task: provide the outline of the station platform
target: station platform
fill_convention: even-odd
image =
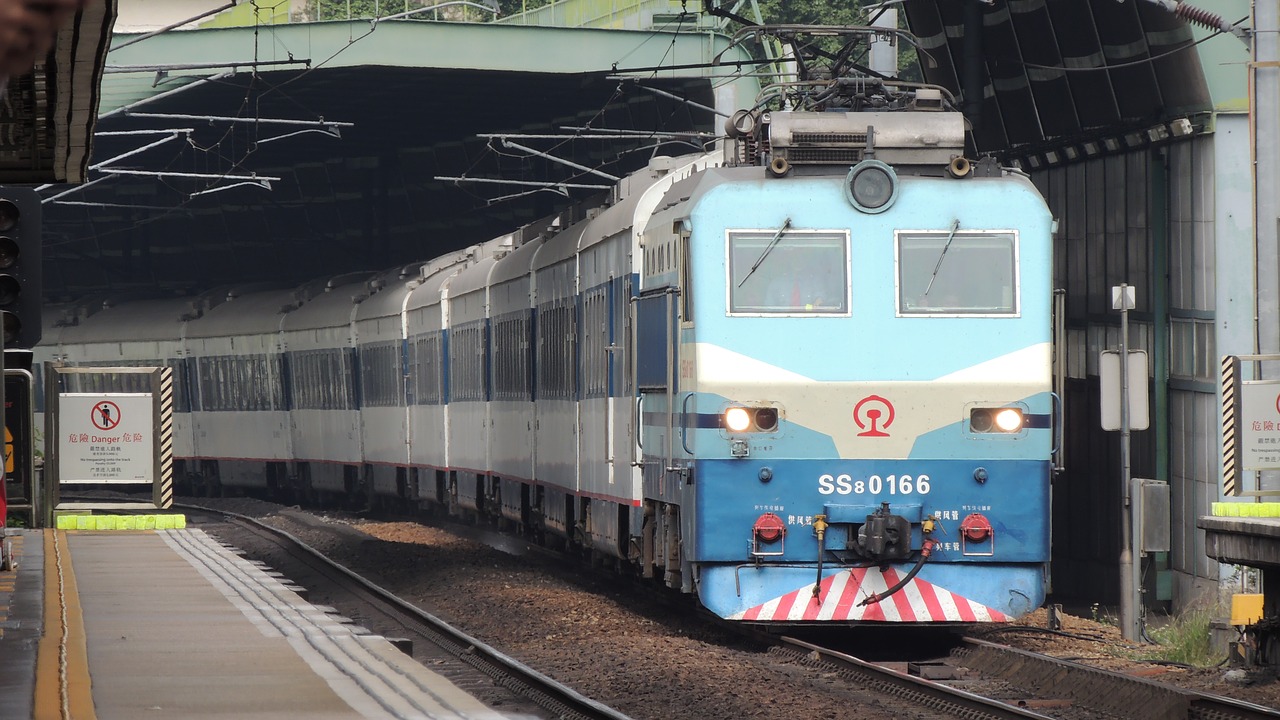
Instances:
[[[1206,531],[1206,555],[1222,562],[1276,570],[1280,570],[1280,517],[1233,517],[1205,516],[1198,519],[1197,525]]]
[[[10,530],[18,570],[0,572],[0,718],[134,720],[140,718],[310,720],[362,718],[507,718],[406,655],[383,637],[367,634],[308,603],[281,582],[195,528],[174,530],[104,531]]]

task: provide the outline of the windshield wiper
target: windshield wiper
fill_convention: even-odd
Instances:
[[[935,281],[941,265],[946,254],[954,238],[959,226],[958,218],[954,220],[948,236],[934,269],[932,276],[924,292],[921,297],[922,299],[928,295]]]
[[[791,225],[791,220],[788,216],[783,225],[777,231],[766,246],[759,257],[740,281],[736,287],[741,287],[745,282],[756,270],[779,241],[784,233]]]

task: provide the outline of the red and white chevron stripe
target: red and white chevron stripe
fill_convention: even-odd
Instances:
[[[813,583],[762,604],[731,616],[731,620],[758,621],[840,621],[905,622],[1005,622],[1011,619],[1007,615],[916,577],[899,591],[877,603],[864,606],[857,604],[873,593],[883,593],[898,582],[901,578],[896,569],[856,568],[822,579],[818,596],[813,596]]]

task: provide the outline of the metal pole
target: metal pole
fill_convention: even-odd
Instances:
[[[1113,307],[1121,312],[1121,326],[1119,362],[1121,442],[1121,477],[1123,493],[1123,505],[1121,515],[1121,537],[1122,547],[1119,560],[1120,572],[1120,626],[1123,638],[1130,641],[1139,641],[1138,610],[1140,606],[1138,599],[1137,567],[1141,564],[1134,550],[1136,531],[1134,494],[1131,481],[1129,384],[1128,371],[1129,340],[1128,335],[1128,312],[1131,308],[1128,299],[1129,286],[1121,283],[1113,300]]]

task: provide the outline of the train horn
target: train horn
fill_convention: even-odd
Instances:
[[[768,169],[771,175],[775,177],[782,177],[788,174],[791,168],[789,161],[784,157],[774,156],[769,164]]]
[[[962,156],[956,156],[950,162],[947,167],[947,171],[953,178],[963,178],[969,175],[972,170],[972,165],[969,160]]]

